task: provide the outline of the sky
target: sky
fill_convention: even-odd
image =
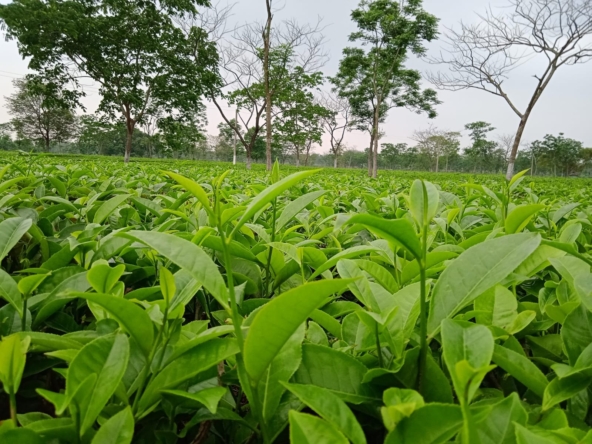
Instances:
[[[411,138],[415,130],[427,129],[430,125],[442,130],[462,131],[467,123],[481,120],[491,123],[496,129],[494,135],[514,133],[518,124],[518,119],[502,98],[477,90],[465,90],[456,92],[439,91],[439,98],[443,103],[437,106],[438,115],[434,120],[401,108],[392,110],[381,129],[385,134],[380,143],[414,143]],[[534,110],[523,137],[524,142],[540,139],[546,134],[563,132],[566,136],[583,142],[585,146],[592,146],[592,62],[585,64],[560,68]],[[350,12],[358,5],[358,0],[275,0],[276,4],[284,6],[275,14],[274,20],[295,19],[301,23],[315,23],[319,17],[323,19],[324,32],[327,42],[325,47],[330,59],[323,68],[323,72],[330,76],[336,73],[343,48],[349,45],[348,35],[356,29],[350,18]],[[440,19],[440,30],[457,25],[459,21],[474,23],[479,21],[477,14],[483,12],[489,6],[496,8],[507,4],[505,0],[424,0],[424,8]],[[5,108],[5,96],[12,92],[12,80],[27,73],[27,61],[22,59],[14,41],[6,41],[2,38],[0,42],[0,123],[10,120]],[[537,64],[530,62],[513,71],[511,77],[505,84],[509,94],[523,109],[532,92],[536,81],[533,76],[539,71]],[[229,26],[233,26],[264,19],[266,13],[264,0],[228,0],[235,4]],[[362,149],[368,145],[368,135],[352,131],[345,140],[349,147]],[[217,134],[216,126],[222,120],[213,104],[208,104],[208,133]],[[425,72],[447,69],[435,66],[411,57],[406,66]],[[88,98],[83,99],[89,113],[95,109],[100,99],[98,93],[92,87],[87,89]],[[442,48],[442,42],[435,41],[428,44],[428,54],[437,54]],[[328,142],[315,150],[320,153],[328,151]],[[463,141],[467,145],[468,139],[464,130]],[[227,0],[220,0],[220,4],[227,5]],[[428,82],[424,82],[426,88],[431,86]]]

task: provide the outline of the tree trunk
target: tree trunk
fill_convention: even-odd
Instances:
[[[372,178],[372,155],[374,143],[374,131],[371,131],[370,145],[368,149],[368,176]]]
[[[438,173],[439,169],[439,157],[440,156],[436,155],[436,165],[435,172]]]
[[[300,165],[300,152],[299,147],[296,147],[296,167],[299,167]]]
[[[378,157],[378,151],[379,129],[379,111],[381,103],[379,98],[374,112],[373,125],[373,129],[374,139],[373,141],[374,145],[371,149],[372,153],[372,172],[371,176],[374,178],[377,178],[377,171],[378,167],[377,163]]]
[[[334,156],[334,160],[333,164],[335,165],[333,165],[336,170],[338,163],[337,155]]]
[[[529,116],[529,112],[523,115],[520,121],[514,140],[508,163],[506,177],[507,180],[511,180],[514,174],[514,167],[517,154],[525,127]]]
[[[247,150],[246,163],[246,168],[247,170],[251,170],[251,154],[250,150]]]
[[[270,47],[270,35],[272,19],[271,4],[271,0],[266,0],[267,12],[267,21],[263,36],[264,44],[264,78],[266,102],[266,168],[269,172],[272,168],[272,154],[271,150],[272,140],[271,115],[272,110],[269,67]]]
[[[44,139],[45,145],[45,152],[48,153],[49,153],[50,149],[50,141],[49,137],[45,137]]]
[[[135,122],[132,120],[128,120],[126,123],[126,141],[124,159],[125,164],[129,163],[132,147],[132,139]]]

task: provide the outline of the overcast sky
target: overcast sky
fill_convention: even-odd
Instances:
[[[537,105],[528,124],[523,140],[530,141],[541,138],[546,134],[563,132],[567,136],[583,142],[585,146],[592,146],[592,62],[560,69]],[[443,103],[437,107],[438,117],[430,121],[425,115],[417,115],[404,109],[393,109],[382,129],[386,135],[380,142],[405,142],[414,144],[410,138],[415,130],[426,128],[431,124],[441,129],[461,131],[466,123],[482,120],[492,123],[497,129],[496,134],[514,133],[519,120],[501,98],[476,90],[456,92],[441,91],[438,96]],[[276,15],[275,20],[295,18],[301,23],[316,22],[318,16],[323,18],[327,40],[326,50],[331,58],[323,69],[326,75],[332,75],[336,72],[343,48],[348,45],[348,34],[356,29],[350,19],[350,13],[359,0],[284,0],[284,6]],[[506,4],[505,0],[424,0],[425,9],[440,18],[440,29],[453,26],[460,21],[473,22],[479,20],[475,13],[483,12],[488,5],[498,7]],[[16,43],[0,40],[0,123],[8,120],[4,97],[12,92],[12,80],[27,73],[27,63],[19,56]],[[530,62],[512,73],[511,79],[506,82],[508,92],[523,108],[534,87],[534,75],[539,71]],[[261,0],[237,0],[231,21],[236,24],[263,19],[265,15],[265,2]],[[349,134],[347,144],[362,150],[368,143],[366,134],[354,133]],[[213,105],[208,105],[208,132],[215,134],[217,125],[221,120]],[[89,111],[94,111],[99,99],[96,90],[90,90],[84,102]],[[419,60],[411,59],[407,65],[422,71],[438,69]],[[429,45],[430,52],[438,51],[442,44],[437,41]],[[316,151],[326,152],[327,144]]]

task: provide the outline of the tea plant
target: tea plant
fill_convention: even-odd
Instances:
[[[363,172],[303,170],[230,171],[226,165],[170,161],[124,164],[102,157],[83,159],[8,155],[0,174],[0,382],[0,443],[352,443],[592,443],[590,401],[592,374],[592,280],[590,188],[585,180],[528,179],[524,171],[509,182],[495,176],[384,174],[377,181],[363,177]]]

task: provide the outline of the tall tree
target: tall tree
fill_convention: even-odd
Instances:
[[[77,122],[73,110],[64,102],[60,91],[56,91],[49,85],[43,83],[34,77],[13,80],[15,89],[14,93],[6,97],[8,111],[11,116],[10,126],[19,139],[28,139],[40,143],[45,152],[49,152],[51,142],[65,142],[75,135],[77,128]]]
[[[421,0],[409,0],[397,2],[392,0],[362,0],[357,9],[353,10],[351,16],[359,29],[348,37],[351,42],[359,43],[361,47],[349,47],[344,49],[338,73],[332,80],[340,95],[349,99],[353,109],[372,111],[372,145],[370,150],[372,159],[371,175],[376,178],[377,172],[379,125],[390,108],[404,106],[420,112],[426,112],[431,116],[436,116],[432,106],[437,103],[436,93],[430,89],[422,91],[420,87],[421,76],[417,71],[405,69],[403,65],[409,52],[422,56],[425,52],[424,42],[433,40],[437,35],[437,18],[423,10]]]
[[[445,156],[446,162],[445,169],[447,172],[450,157],[456,155],[460,147],[460,133],[440,130],[434,127],[423,130],[415,131],[412,138],[418,143],[417,147],[421,153],[425,155],[429,160],[431,169],[438,173],[440,169],[440,158]]]
[[[483,170],[484,166],[488,164],[492,159],[494,150],[497,148],[497,143],[488,139],[487,137],[488,133],[493,131],[496,129],[490,124],[483,121],[477,121],[465,125],[465,129],[469,131],[469,136],[472,141],[471,147],[465,149],[465,153],[472,159],[474,171],[479,167]]]
[[[134,129],[150,106],[160,106],[167,110],[193,114],[202,108],[201,99],[205,87],[209,88],[219,80],[215,70],[217,55],[215,45],[207,40],[207,33],[195,27],[188,36],[172,22],[172,15],[197,13],[197,6],[207,6],[207,0],[171,0],[163,1],[149,0],[141,2],[130,0],[15,0],[8,5],[0,6],[0,17],[5,23],[8,37],[17,39],[20,53],[29,59],[29,67],[58,83],[77,82],[80,77],[89,77],[98,83],[102,99],[98,109],[109,117],[124,119],[126,130],[125,161],[130,159]],[[192,63],[192,50],[198,47],[201,64]]]
[[[583,163],[582,155],[583,145],[582,143],[573,139],[564,137],[564,133],[560,133],[557,137],[550,134],[545,135],[543,140],[534,141],[531,146],[533,153],[538,153],[539,157],[549,168],[553,173],[554,176],[561,175],[567,176],[576,171],[578,167],[579,163]]]
[[[283,88],[291,83],[290,78],[300,73],[294,67],[300,67],[307,75],[318,71],[326,61],[326,55],[323,50],[324,38],[320,22],[313,25],[301,24],[291,20],[279,23],[271,28],[269,38],[269,54],[265,50],[265,40],[267,36],[267,23],[252,23],[236,28],[230,37],[222,39],[217,43],[220,55],[219,70],[223,86],[210,90],[210,97],[225,122],[229,123],[235,116],[236,109],[238,109],[238,122],[250,131],[243,134],[238,126],[235,130],[239,141],[246,151],[247,168],[249,169],[255,144],[259,144],[258,138],[264,130],[267,138],[271,140],[267,130],[267,121],[272,121],[274,117],[273,107],[277,96],[281,94]],[[232,110],[228,110],[224,103],[228,103]],[[269,151],[266,144],[266,162]]]
[[[479,24],[473,25],[461,23],[459,30],[451,30],[446,34],[447,54],[432,58],[431,62],[447,64],[451,73],[430,74],[429,78],[437,87],[448,90],[479,89],[503,98],[519,120],[508,162],[506,178],[511,179],[514,172],[514,164],[526,125],[536,105],[558,70],[562,67],[586,62],[592,58],[592,46],[589,41],[592,31],[592,0],[509,0],[509,7],[497,14],[490,10],[479,16]],[[505,82],[513,70],[527,62],[534,72],[535,85],[526,104],[520,105],[516,96],[523,94],[525,88],[516,89],[516,95],[511,95]]]
[[[301,67],[297,66],[293,75],[288,76],[286,83],[276,98],[275,108],[277,112],[274,124],[274,128],[281,142],[292,146],[296,160],[296,166],[300,166],[300,156],[303,151],[308,154],[313,143],[321,144],[323,132],[323,119],[329,117],[330,111],[317,102],[312,91],[319,87],[323,81],[323,75],[319,71],[308,75]]]

